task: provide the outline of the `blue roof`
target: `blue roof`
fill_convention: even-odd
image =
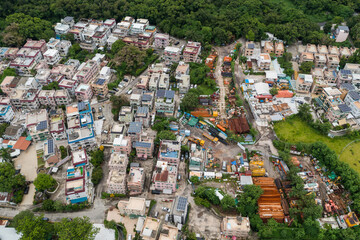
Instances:
[[[135,141],[134,147],[136,148],[137,147],[150,148],[151,147],[151,143],[145,142],[141,142],[137,141],[136,143]]]
[[[79,198],[70,200],[70,202],[74,204],[74,203],[78,203],[87,201],[87,197],[81,197],[83,198]]]
[[[129,124],[128,133],[140,133],[142,129],[142,125],[141,122],[132,122]]]
[[[161,156],[171,158],[177,158],[178,156],[178,151],[169,151],[167,152],[161,152]]]
[[[48,143],[47,141],[48,145],[48,154],[50,154],[54,153],[54,143],[53,139],[48,139]]]

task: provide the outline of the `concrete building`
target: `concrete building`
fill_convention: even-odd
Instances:
[[[162,228],[160,232],[159,239],[160,240],[174,240],[178,238],[178,234],[179,230],[178,228],[170,225],[162,225]]]
[[[313,80],[312,75],[308,74],[299,74],[297,79],[296,82],[296,91],[299,93],[307,94],[311,93],[313,85]]]
[[[13,119],[15,114],[11,105],[0,105],[0,123],[5,123],[3,122],[10,123]]]
[[[141,99],[141,106],[146,107],[148,107],[150,111],[153,109],[154,101],[154,92],[152,91],[144,91]]]
[[[246,42],[244,50],[244,56],[249,57],[253,56],[254,54],[255,45],[254,42],[250,41],[251,42]]]
[[[181,49],[177,47],[173,47],[167,46],[164,50],[164,57],[165,63],[166,65],[170,65],[175,62],[179,62],[180,61]]]
[[[24,109],[35,110],[39,109],[40,105],[38,97],[39,90],[35,89],[21,90],[18,89],[13,91],[9,97],[10,97],[11,105],[16,109]]]
[[[88,159],[87,154],[85,149],[82,149],[74,151],[71,152],[72,158],[72,163],[75,167],[82,166],[86,165],[88,163]]]
[[[158,160],[167,162],[171,165],[173,165],[178,166],[180,161],[181,145],[181,143],[177,141],[167,140],[162,140],[160,144],[158,156]]]
[[[17,141],[21,136],[25,130],[25,127],[22,125],[11,125],[6,128],[4,133],[2,137],[3,138],[9,140]]]
[[[152,181],[154,189],[162,191],[164,190],[172,192],[176,192],[177,176],[177,166],[172,166],[168,164],[168,162],[158,160],[156,164],[156,167],[154,172],[153,173]]]
[[[327,65],[328,69],[337,69],[337,67],[338,67],[340,63],[340,59],[339,59],[338,55],[332,55],[328,54],[327,57]]]
[[[360,74],[360,64],[352,63],[346,63],[344,69],[344,70],[348,70],[352,72],[350,73]]]
[[[72,148],[70,149],[74,150],[82,148],[90,148],[90,149],[96,146],[95,134],[93,128],[94,127],[80,127],[82,128],[78,128],[68,129],[67,131],[68,141],[68,145]]]
[[[155,106],[156,112],[159,114],[172,115],[174,114],[175,104],[174,98],[175,94],[175,92],[171,90],[170,91],[166,90],[158,90],[156,93]]]
[[[48,115],[46,109],[40,109],[42,110],[35,111],[30,113],[26,115],[26,119],[25,123],[26,127],[27,128],[30,135],[35,142],[47,140],[50,136],[50,128],[48,120]]]
[[[133,146],[136,150],[137,157],[140,159],[145,159],[152,158],[154,146],[153,139],[149,138],[150,139],[140,139],[140,140],[135,142]]]
[[[77,89],[78,84],[77,82],[73,80],[69,80],[64,78],[60,81],[59,86],[60,88],[65,89],[70,93],[68,94],[74,95],[75,93],[76,87]]]
[[[109,174],[106,184],[106,192],[112,194],[126,194],[126,171],[125,173],[117,171],[118,170],[111,170],[110,169]]]
[[[90,85],[82,83],[76,88],[75,93],[75,95],[78,101],[84,101],[91,100],[93,93]]]
[[[145,75],[141,76],[140,75],[140,80],[138,84],[136,86],[137,88],[146,90],[148,89],[149,81],[149,76]]]
[[[169,44],[169,35],[167,34],[158,33],[156,34],[155,34],[154,38],[154,42],[153,44],[155,48],[164,48],[168,46]]]
[[[327,58],[325,54],[316,53],[315,55],[314,53],[315,61],[315,68],[322,68],[326,65],[327,61]]]
[[[131,197],[130,197],[128,201],[124,200],[119,201],[117,207],[118,205],[118,207],[120,214],[132,215],[145,216],[146,207],[145,200],[146,202],[145,198]]]
[[[338,72],[337,79],[337,85],[338,87],[343,84],[346,83],[352,83],[353,78],[352,75],[351,71],[349,70],[342,69]]]
[[[152,91],[156,91],[158,88],[159,82],[161,75],[160,73],[154,73],[150,76],[149,85],[149,90]]]
[[[24,46],[22,47],[27,48],[29,48],[35,50],[39,50],[42,52],[40,53],[45,53],[47,49],[46,41],[44,40],[36,40],[28,39]]]
[[[130,106],[131,106],[135,109],[141,105],[141,99],[143,91],[140,89],[135,89],[132,93],[130,97]]]
[[[140,122],[130,122],[129,127],[127,133],[130,138],[132,143],[139,140],[142,132],[142,123]]]
[[[65,119],[65,117],[63,111],[60,109],[56,109],[58,110],[50,110],[49,115],[50,133],[53,139],[59,141],[57,140],[62,140],[67,138],[65,124],[64,125]]]
[[[128,163],[128,158],[126,154],[122,154],[118,152],[115,152],[111,154],[109,163],[108,165],[110,170],[115,170],[122,173],[126,173],[126,171]]]
[[[92,91],[95,95],[106,96],[109,90],[108,89],[108,81],[107,79],[99,78],[97,79],[96,79],[91,83],[91,87]]]
[[[188,212],[188,205],[189,205],[187,197],[179,196],[177,196],[173,204],[171,212],[172,218],[175,225],[180,224],[185,224],[186,219]]]
[[[338,27],[335,31],[334,35],[336,43],[337,42],[343,42],[347,40],[349,33],[350,30],[349,30],[348,26],[338,26]]]
[[[261,53],[258,58],[257,61],[258,68],[261,70],[270,70],[271,60],[271,58],[269,54],[267,53]]]
[[[122,134],[118,137],[115,137],[113,141],[113,147],[115,152],[122,152],[128,154],[130,154],[131,150],[131,138],[127,137]]]
[[[309,52],[302,52],[300,55],[300,61],[301,63],[306,62],[313,62],[314,60],[314,54]]]
[[[128,124],[133,121],[134,116],[134,112],[131,106],[122,106],[120,111],[119,114],[119,122],[122,123]]]
[[[129,177],[128,178],[128,182],[127,186],[129,193],[130,196],[137,195],[142,193],[145,180],[145,175],[144,168],[136,167],[130,167]]]
[[[222,220],[220,228],[223,233],[224,236],[229,237],[234,237],[242,239],[247,239],[250,232],[250,222],[248,217],[242,217],[238,216],[240,217],[226,217]]]
[[[50,65],[54,65],[58,63],[59,63],[62,58],[61,59],[60,52],[58,50],[54,49],[48,49],[44,54],[44,58],[47,64]]]
[[[157,239],[159,232],[160,224],[160,220],[155,218],[146,217],[143,227],[143,228],[140,234],[141,238],[145,240],[153,240]]]
[[[76,74],[76,78],[79,82],[84,83],[88,83],[95,77],[96,77],[99,72],[99,68],[97,62],[93,60],[88,60],[85,64],[85,65],[81,67],[81,68]]]
[[[145,106],[146,107],[138,107],[135,114],[135,121],[137,122],[141,122],[144,127],[148,128],[150,125],[150,117],[149,108]]]
[[[183,51],[183,58],[184,62],[198,62],[199,60],[199,58],[198,58],[201,52],[201,43],[197,42],[193,42],[189,41],[186,45]]]

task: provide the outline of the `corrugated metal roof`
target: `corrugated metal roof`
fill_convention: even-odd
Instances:
[[[353,91],[349,91],[348,93],[351,98],[355,101],[356,101],[360,100],[360,94],[357,92]]]
[[[145,142],[141,142],[137,141],[136,143],[135,141],[134,147],[136,148],[137,147],[150,148],[151,147],[151,143]]]
[[[137,114],[147,114],[149,112],[149,108],[145,106],[146,107],[138,107],[137,110]]]
[[[338,106],[341,112],[345,113],[350,112],[351,112],[351,108],[345,104],[339,104]]]
[[[131,122],[129,125],[128,133],[140,133],[142,129],[142,126],[141,122]]]

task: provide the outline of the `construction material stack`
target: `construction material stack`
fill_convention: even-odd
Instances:
[[[263,177],[253,178],[253,183],[259,186],[263,189],[263,193],[258,200],[259,214],[260,218],[265,222],[272,218],[281,223],[284,222],[285,215],[283,208],[281,204],[281,196],[276,186],[275,182],[273,178]]]

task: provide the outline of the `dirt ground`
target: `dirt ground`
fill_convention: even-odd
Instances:
[[[14,161],[14,165],[16,169],[21,169],[21,173],[25,176],[27,181],[34,181],[37,175],[36,169],[37,171],[36,145],[32,144],[27,150],[22,152],[19,157],[15,158]]]
[[[192,205],[193,208],[196,208],[190,211],[189,220],[189,226],[190,230],[197,233],[201,233],[205,238],[210,240],[215,239],[219,239],[221,238],[220,231],[220,227],[221,219],[216,217],[208,210],[202,207],[199,207],[195,205],[194,206]]]
[[[37,166],[36,149],[36,145],[32,144],[27,150],[22,152],[19,157],[15,158],[14,161],[14,165],[16,169],[21,169],[21,175],[22,173],[25,177],[27,181],[34,181],[37,175]],[[23,201],[21,202],[21,206],[33,205],[33,202],[35,192],[35,188],[33,184],[30,184],[30,186],[28,194],[24,195]]]

